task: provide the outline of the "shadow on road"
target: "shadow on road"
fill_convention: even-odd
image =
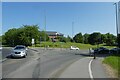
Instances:
[[[22,59],[24,57],[13,57],[10,55],[6,56],[7,59]]]
[[[96,57],[107,57],[113,55],[108,53],[106,54],[95,54]],[[87,54],[82,53],[80,54],[76,54],[74,55],[79,55],[87,57],[94,57],[94,54],[90,55],[89,53]]]
[[[87,57],[91,56],[88,54],[76,54],[74,55],[79,55]]]

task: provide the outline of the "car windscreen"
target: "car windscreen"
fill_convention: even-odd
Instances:
[[[15,47],[14,50],[19,49],[25,49],[25,47]]]

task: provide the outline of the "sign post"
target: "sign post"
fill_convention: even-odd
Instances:
[[[32,43],[31,41],[33,47],[34,43],[34,39],[32,37]]]
[[[40,48],[41,46],[41,39],[42,39],[40,35]]]

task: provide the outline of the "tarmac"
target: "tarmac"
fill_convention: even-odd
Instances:
[[[109,75],[107,74],[105,69],[102,63],[102,59],[99,58],[93,59],[93,57],[88,57],[80,59],[72,64],[67,68],[60,74],[59,78],[88,78],[93,80],[95,78],[107,78],[105,79],[109,78]]]

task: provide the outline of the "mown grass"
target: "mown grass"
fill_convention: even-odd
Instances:
[[[108,56],[110,57],[106,57],[103,61],[103,63],[107,64],[113,68],[116,72],[115,74],[120,76],[120,56]]]
[[[70,48],[70,46],[75,46],[80,48],[81,49],[86,49],[93,48],[97,48],[97,45],[84,44],[80,43],[75,43],[69,42],[65,43],[61,42],[54,42],[56,43],[50,42],[43,42],[40,44],[36,44],[35,47],[46,47],[44,46],[49,47],[47,46],[54,48]],[[103,47],[110,48],[108,49],[115,47],[113,46],[105,46],[103,45],[105,44],[100,44],[99,47],[103,46]]]
[[[43,47],[47,46],[55,48],[70,48],[70,46],[75,46],[80,48],[81,49],[86,49],[93,48],[97,47],[89,44],[73,43],[69,42],[65,43],[58,42],[52,43],[54,42],[42,42],[41,44],[37,44],[34,46],[39,47]]]

